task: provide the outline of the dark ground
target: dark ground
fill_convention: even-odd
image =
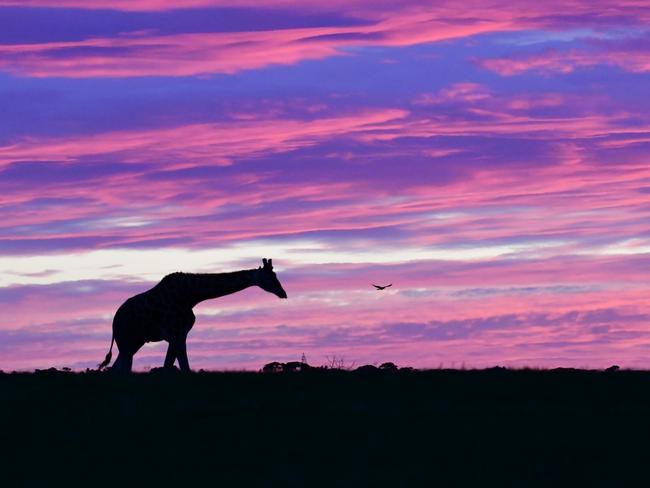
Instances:
[[[582,371],[486,370],[480,371],[436,370],[432,371],[359,373],[338,371],[310,371],[299,373],[197,373],[189,375],[154,373],[117,377],[102,373],[0,374],[1,486],[8,486],[180,486],[406,486],[595,487],[650,486],[650,372],[619,371],[611,373]]]

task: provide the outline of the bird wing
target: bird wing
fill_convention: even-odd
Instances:
[[[378,285],[372,284],[372,286],[373,286],[377,289],[382,289],[382,287]]]
[[[385,286],[384,288],[391,287],[392,286],[392,282],[391,284]]]

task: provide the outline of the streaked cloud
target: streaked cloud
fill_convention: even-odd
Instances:
[[[613,66],[630,72],[645,72],[650,71],[650,51],[634,53],[608,52],[586,52],[574,50],[565,52],[554,50],[549,50],[541,53],[525,57],[486,59],[478,62],[481,66],[505,76],[513,76],[529,71],[534,71],[542,73],[558,73],[565,74],[573,72],[578,69],[583,69],[596,66]]]
[[[405,117],[408,112],[396,108],[334,118],[317,119],[310,121],[277,119],[253,121],[231,121],[227,123],[196,124],[152,130],[130,131],[118,131],[80,137],[73,136],[67,139],[39,140],[27,139],[0,148],[0,165],[16,161],[66,161],[94,155],[119,154],[121,161],[127,163],[158,160],[163,163],[172,160],[175,164],[167,164],[166,169],[183,168],[196,161],[217,165],[230,165],[233,159],[265,152],[284,152],[315,144],[321,140],[339,135],[378,131],[388,122]]]
[[[239,32],[194,32],[160,35],[150,30],[134,30],[112,37],[93,36],[82,40],[0,45],[0,69],[16,75],[38,77],[74,77],[194,76],[216,73],[232,74],[243,70],[258,69],[277,64],[292,64],[304,61],[351,54],[356,47],[397,47],[445,41],[490,33],[528,30],[557,24],[573,27],[576,16],[582,16],[590,26],[618,22],[623,15],[631,22],[642,22],[650,15],[647,6],[633,1],[620,2],[604,11],[598,3],[579,1],[573,2],[571,15],[557,15],[554,2],[546,4],[500,4],[501,9],[479,0],[466,9],[459,9],[450,1],[425,8],[418,2],[407,3],[398,8],[391,4],[361,1],[344,4],[351,18],[365,19],[366,23],[326,27],[288,28],[273,30],[243,30]],[[280,9],[296,8],[296,4],[285,2],[251,3],[192,0],[182,3],[148,0],[136,2],[93,2],[93,8],[103,8],[147,11],[174,8],[211,8],[236,7]],[[576,54],[568,55],[570,63],[549,59],[528,60],[529,65],[548,68],[590,62]],[[505,74],[524,69],[521,63],[498,61],[482,61],[485,66]],[[88,8],[87,2],[52,2],[43,0],[29,3],[34,6]],[[334,11],[343,7],[334,3],[308,2],[302,7],[307,11]],[[3,1],[0,6],[9,6],[17,3]],[[637,62],[636,69],[641,69],[645,64]]]
[[[469,19],[464,23],[437,20],[425,12],[404,14],[369,24],[356,26],[303,28],[221,33],[187,33],[161,36],[146,32],[136,32],[111,38],[93,38],[77,41],[0,45],[0,70],[21,76],[86,78],[91,77],[180,76],[193,76],[217,73],[233,74],[243,70],[258,69],[278,64],[293,64],[299,62],[349,54],[351,48],[369,46],[402,46],[434,42],[510,29],[510,24],[499,19],[480,21]]]

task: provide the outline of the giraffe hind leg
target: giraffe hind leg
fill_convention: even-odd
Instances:
[[[128,354],[124,352],[120,352],[116,360],[111,369],[111,371],[119,373],[130,373],[132,369],[133,356],[132,354]]]
[[[132,370],[133,358],[136,352],[144,345],[144,341],[132,341],[131,343],[125,344],[116,338],[116,342],[118,347],[119,353],[117,358],[111,369],[113,371],[120,373],[130,373]]]

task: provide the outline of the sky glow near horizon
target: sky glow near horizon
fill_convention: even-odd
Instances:
[[[520,2],[490,1],[448,2],[328,1],[128,0],[0,0],[0,370],[96,366],[110,344],[112,314],[127,297],[147,289],[171,271],[218,272],[257,267],[262,257],[271,257],[290,299],[283,301],[256,288],[201,304],[187,345],[193,369],[258,369],[266,362],[296,360],[304,353],[311,364],[324,364],[332,355],[357,364],[389,362],[418,367],[458,366],[607,367],[650,368],[650,5],[641,0]],[[135,358],[136,369],[162,365],[164,344],[148,344]],[[370,283],[395,284],[379,294]]]

